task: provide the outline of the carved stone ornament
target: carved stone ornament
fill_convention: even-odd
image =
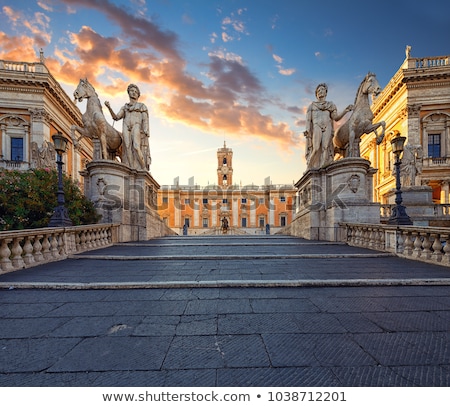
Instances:
[[[356,174],[353,174],[349,179],[347,183],[350,189],[353,193],[356,193],[358,190],[360,185],[361,179],[360,181],[360,176]]]
[[[99,178],[97,181],[97,189],[100,196],[99,200],[105,199],[104,196],[105,191],[107,184],[104,178]]]

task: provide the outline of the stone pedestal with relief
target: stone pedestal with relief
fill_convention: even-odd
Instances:
[[[360,223],[380,223],[380,204],[373,202],[373,175],[378,171],[370,166],[370,162],[362,158],[345,158],[334,162],[325,168],[308,170],[295,185],[297,189],[296,206],[296,215],[290,227],[291,234],[297,236],[311,240],[340,241],[339,230],[339,223],[343,222]]]
[[[110,160],[95,160],[87,164],[81,174],[84,178],[84,193],[95,205],[98,212],[102,217],[101,222],[120,224],[119,240],[123,242],[128,241],[138,241],[147,240],[154,237],[176,234],[164,224],[157,212],[157,192],[160,187],[148,171],[138,171],[118,162]]]

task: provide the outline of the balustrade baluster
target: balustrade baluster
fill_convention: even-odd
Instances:
[[[101,245],[100,232],[98,229],[94,231],[95,237],[95,247],[100,247]]]
[[[411,233],[409,232],[405,232],[404,249],[403,254],[407,256],[411,256],[413,254],[414,244],[413,240],[411,238]]]
[[[51,235],[50,242],[50,248],[51,256],[56,259],[59,258],[58,241],[58,237],[56,233],[54,233]]]
[[[81,251],[82,251],[86,250],[87,246],[86,245],[86,233],[85,231],[81,231],[80,236],[80,245]]]
[[[374,235],[373,228],[367,228],[367,246],[369,249],[373,249],[374,244],[374,240],[373,233]]]
[[[6,272],[8,272],[14,269],[14,268],[10,259],[11,253],[11,249],[10,251],[9,245],[12,241],[12,239],[6,238],[4,238],[0,247],[0,261],[1,271]]]
[[[423,244],[422,242],[423,249],[422,256],[426,258],[426,259],[430,259],[432,253],[430,249],[431,249],[432,244],[430,239],[430,235],[429,233],[425,233],[423,239]]]
[[[436,233],[437,234],[432,234],[431,237],[435,239],[434,240],[432,246],[433,251],[431,257],[433,261],[438,262],[440,263],[442,259],[442,249],[443,247],[441,242],[441,238],[440,234]]]
[[[75,248],[76,252],[80,251],[81,249],[81,232],[75,232]]]
[[[64,256],[65,256],[66,252],[66,249],[64,239],[64,233],[58,233],[57,237],[58,247],[58,253],[59,257]]]
[[[51,244],[50,246],[50,240],[51,234],[46,234],[43,236],[42,247],[42,253],[45,260],[49,260],[53,257],[50,251]]]
[[[359,227],[355,227],[355,233],[354,244],[355,246],[359,246],[360,244],[360,237],[361,231]]]
[[[42,262],[44,259],[44,257],[42,253],[42,247],[41,240],[43,237],[42,233],[34,237],[33,249],[33,253],[34,259],[36,263]]]
[[[13,239],[13,244],[11,249],[12,257],[11,261],[14,268],[18,269],[19,268],[24,268],[25,266],[22,256],[23,248],[22,250],[21,241],[24,239],[21,237],[17,237]]]
[[[32,236],[26,236],[25,239],[25,243],[23,247],[24,255],[23,260],[26,266],[33,265],[31,264],[35,263],[35,259],[33,255],[33,246],[31,243]]]
[[[86,234],[86,246],[87,250],[88,250],[92,249],[91,236],[91,231],[89,230],[87,230],[85,236]]]
[[[414,244],[413,242],[414,248],[413,253],[413,257],[418,258],[420,258],[422,254],[422,243],[420,234],[417,232],[412,232],[412,235],[415,236],[414,239]]]

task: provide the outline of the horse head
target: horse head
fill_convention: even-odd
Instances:
[[[381,92],[381,88],[379,84],[375,74],[370,72],[366,75],[366,77],[364,83],[365,83],[364,90],[364,92],[370,94],[374,96],[378,96]]]
[[[83,99],[91,97],[95,92],[94,88],[92,86],[88,81],[86,77],[85,79],[80,79],[80,81],[74,93],[75,102],[77,101],[82,102]]]

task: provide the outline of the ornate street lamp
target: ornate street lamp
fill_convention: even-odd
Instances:
[[[407,215],[405,206],[402,205],[402,197],[400,175],[400,168],[401,162],[400,155],[402,154],[406,138],[399,135],[391,140],[392,151],[395,156],[395,163],[396,185],[396,189],[395,193],[396,197],[395,202],[397,206],[393,207],[391,215],[388,221],[388,224],[393,225],[412,225],[413,223],[408,215]]]
[[[58,183],[57,200],[58,206],[54,210],[54,212],[49,222],[48,227],[61,227],[72,226],[72,222],[69,217],[67,209],[64,205],[65,201],[63,186],[62,167],[63,163],[62,159],[62,155],[67,149],[68,140],[59,132],[51,137],[53,140],[55,149],[57,153],[57,161],[56,161],[58,169]]]

